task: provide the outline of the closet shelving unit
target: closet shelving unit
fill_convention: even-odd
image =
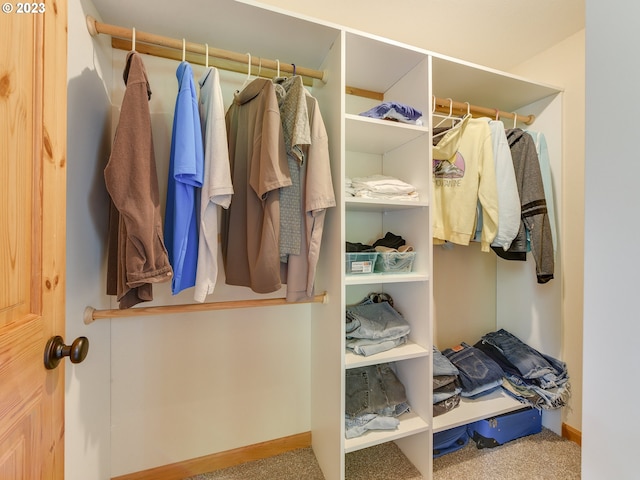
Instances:
[[[345,369],[380,363],[391,363],[406,390],[411,412],[398,417],[400,424],[397,430],[368,432],[360,437],[345,440],[345,453],[394,440],[421,473],[426,476],[430,470],[430,456],[423,454],[431,451],[431,394],[428,382],[423,381],[430,376],[431,333],[429,319],[431,315],[431,253],[429,203],[430,198],[429,131],[427,125],[416,125],[369,118],[357,115],[381,102],[345,94],[344,127],[344,177],[357,177],[375,174],[391,175],[414,185],[419,194],[419,202],[374,201],[345,196],[343,226],[345,241],[370,243],[390,232],[400,235],[417,251],[412,273],[382,274],[344,274],[344,297],[346,305],[357,303],[369,292],[386,292],[394,299],[394,306],[412,326],[407,344],[368,358],[345,352]],[[345,36],[345,77],[347,86],[382,93],[384,101],[394,101],[409,105],[424,112],[430,107],[426,86],[428,82],[428,58],[424,53],[381,40],[348,32]]]

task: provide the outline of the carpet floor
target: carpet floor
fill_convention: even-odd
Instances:
[[[495,448],[478,449],[472,440],[462,449],[435,459],[433,463],[433,480],[456,480],[463,478],[502,480],[580,480],[581,450],[578,445],[559,436],[544,427],[541,433],[521,438]],[[325,480],[311,448],[303,448],[272,457],[192,477],[185,480]],[[347,454],[345,461],[345,475],[347,480],[425,480],[394,443],[390,442]]]

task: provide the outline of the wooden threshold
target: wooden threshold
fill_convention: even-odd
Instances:
[[[276,439],[234,449],[147,470],[115,477],[111,480],[182,480],[189,477],[241,464],[252,461],[270,457],[300,448],[306,448],[311,446],[311,432],[302,433]]]
[[[562,422],[562,429],[561,431],[562,437],[574,442],[581,446],[581,431],[578,430]]]

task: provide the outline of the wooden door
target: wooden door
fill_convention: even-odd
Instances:
[[[33,4],[3,3],[0,20],[0,479],[23,480],[62,479],[64,475],[64,363],[54,370],[45,370],[43,360],[46,341],[53,335],[64,335],[65,303],[66,75],[66,0]]]

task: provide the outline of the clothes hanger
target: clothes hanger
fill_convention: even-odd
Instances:
[[[432,113],[432,115],[441,119],[439,123],[433,127],[434,129],[439,127],[445,122],[453,118],[453,113],[452,115],[453,107],[453,101],[450,97],[446,99],[449,100],[449,113],[448,115],[444,115],[435,113]],[[434,112],[435,110],[435,98],[434,100]]]
[[[250,53],[245,54],[248,56],[248,67],[247,76],[244,82],[240,88],[239,88],[238,92],[243,90],[250,82],[251,84],[251,76],[252,58]]]
[[[513,112],[512,113],[514,116],[514,120],[513,127],[514,129],[517,128],[517,113]]]
[[[209,48],[208,43],[205,43],[205,68],[208,69],[209,67]]]
[[[135,52],[136,48],[136,30],[134,26],[132,29],[132,39],[131,50]]]
[[[182,40],[183,49],[182,47],[182,62],[185,62],[186,56],[186,41],[184,37]]]

